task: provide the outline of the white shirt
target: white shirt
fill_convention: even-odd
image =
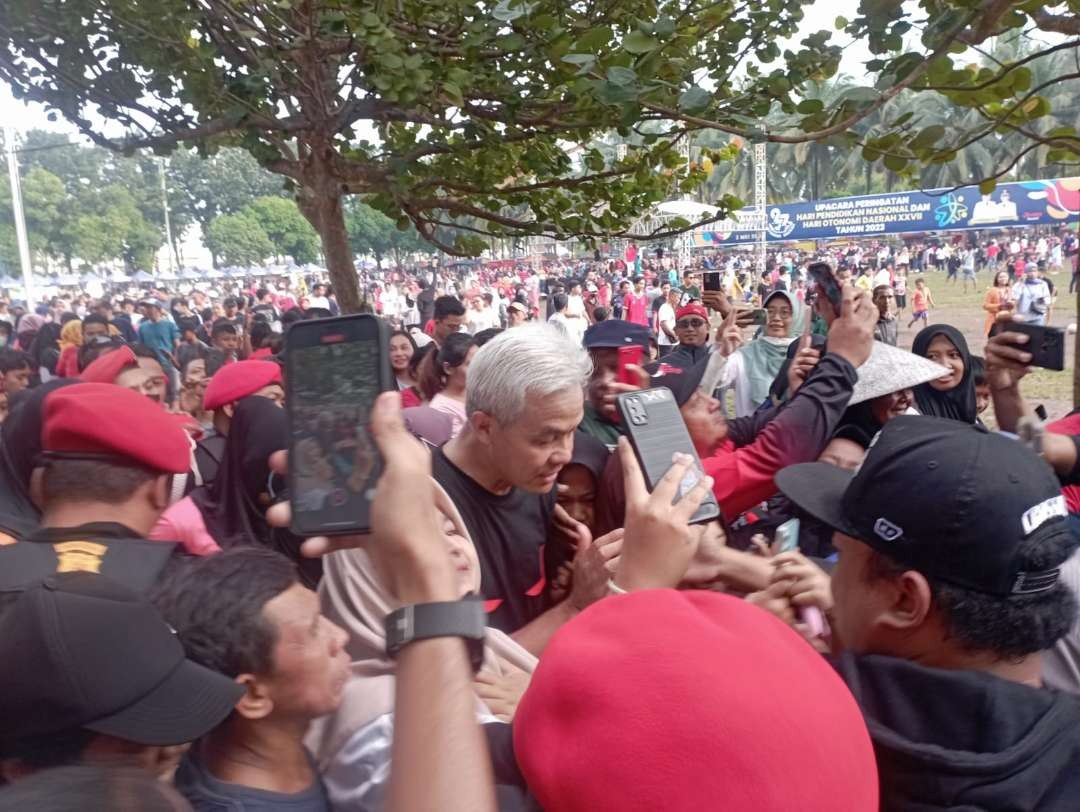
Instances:
[[[666,325],[674,333],[675,321],[675,310],[666,300],[660,307],[658,313],[658,318],[660,325]],[[678,343],[678,338],[669,338],[662,327],[658,332],[657,340],[658,346],[672,346]]]

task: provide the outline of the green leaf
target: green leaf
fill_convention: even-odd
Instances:
[[[569,53],[562,57],[561,61],[571,64],[578,65],[585,65],[594,63],[596,61],[596,57],[592,54],[580,53]]]
[[[442,85],[443,92],[446,97],[457,106],[462,106],[464,102],[461,89],[455,84],[448,82],[444,82]]]
[[[597,26],[587,31],[575,40],[574,46],[576,50],[589,53],[591,54],[612,43],[613,37],[611,28],[607,26]]]
[[[994,178],[989,178],[979,183],[979,190],[981,194],[989,194],[993,192],[997,185],[997,180]]]
[[[843,16],[836,16],[834,24],[836,29],[841,30],[846,28],[848,24],[847,18]]]
[[[658,41],[638,30],[634,30],[624,37],[621,44],[623,49],[632,54],[643,54],[649,52],[660,46]]]
[[[608,69],[606,73],[608,80],[618,85],[631,85],[635,83],[638,77],[634,70],[628,68],[617,66],[613,66]]]
[[[819,99],[805,99],[797,105],[796,110],[801,114],[810,115],[822,111],[825,105],[823,101]]]
[[[946,133],[946,128],[942,125],[936,124],[927,127],[920,131],[913,140],[911,145],[915,148],[920,148],[931,147],[942,139]]]
[[[862,86],[856,86],[845,91],[838,97],[842,100],[864,103],[875,102],[879,97],[879,92],[873,88]]]
[[[388,52],[389,53],[383,53],[378,56],[378,61],[382,67],[391,70],[401,70],[404,66],[404,62],[402,58],[396,54]]]
[[[898,172],[904,169],[908,164],[908,159],[902,156],[894,154],[889,154],[884,157],[884,165],[893,172]]]
[[[685,91],[680,95],[678,105],[679,109],[685,112],[691,112],[700,111],[706,108],[712,100],[712,94],[708,91],[700,87],[694,87]]]

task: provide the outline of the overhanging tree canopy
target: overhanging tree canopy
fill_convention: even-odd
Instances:
[[[710,128],[750,138],[776,106],[790,118],[769,140],[861,144],[868,159],[883,160],[900,172],[955,154],[954,134],[917,126],[917,118],[888,122],[871,137],[853,128],[905,87],[948,96],[955,103],[985,111],[993,132],[1013,129],[1062,149],[1076,148],[1075,133],[1038,133],[1029,126],[1046,111],[1037,88],[1025,88],[1023,65],[1006,65],[988,75],[954,64],[951,55],[1002,31],[1032,24],[1061,27],[1065,16],[1030,0],[1018,5],[1000,0],[924,0],[922,20],[907,20],[901,3],[864,0],[858,19],[839,22],[851,34],[868,39],[877,59],[868,66],[868,82],[827,106],[800,94],[806,83],[834,75],[842,54],[830,31],[819,31],[783,53],[778,43],[795,33],[811,0],[627,0],[571,4],[561,0],[401,0],[393,4],[332,0],[7,0],[0,8],[0,74],[19,95],[47,103],[98,143],[116,149],[170,149],[184,141],[208,151],[223,143],[238,144],[292,184],[302,211],[320,235],[328,266],[347,311],[360,305],[342,208],[345,194],[363,193],[374,206],[452,253],[477,253],[487,237],[514,234],[601,237],[623,233],[638,214],[679,186],[689,189],[705,180],[702,169],[682,166],[678,141],[688,129]],[[612,129],[631,141],[624,157],[611,159],[588,145]],[[913,22],[923,29],[919,48],[904,47]],[[460,229],[453,245],[441,237],[449,224]],[[720,200],[721,213],[736,201]]]

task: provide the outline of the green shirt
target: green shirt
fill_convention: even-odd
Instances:
[[[584,415],[578,429],[606,445],[609,449],[613,449],[617,445],[618,439],[623,433],[620,426],[598,413],[590,403],[586,402],[584,406]]]

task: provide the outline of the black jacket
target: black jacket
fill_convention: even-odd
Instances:
[[[887,812],[927,812],[932,809],[959,812],[1063,812],[1080,809],[1080,701],[1070,695],[1023,685],[980,672],[933,669],[893,657],[844,655],[834,664],[861,707],[875,748],[881,787],[881,808]]]

